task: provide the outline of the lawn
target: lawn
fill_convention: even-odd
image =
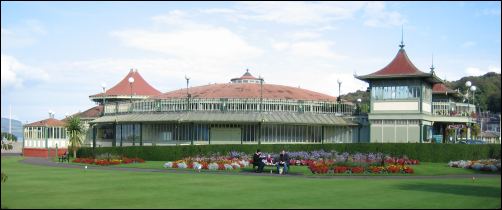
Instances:
[[[195,173],[181,174],[175,173],[141,172],[71,169],[28,165],[18,162],[19,157],[2,157],[2,171],[7,173],[9,177],[6,183],[2,184],[1,202],[2,208],[501,208],[501,185],[500,176],[492,178],[479,178],[474,182],[470,179],[318,179],[300,177],[280,177]],[[148,166],[149,161],[142,166]]]
[[[403,174],[399,173],[393,174],[388,174],[394,176],[425,176],[448,175],[475,174],[497,174],[497,172],[476,171],[470,169],[456,168],[448,167],[447,163],[437,163],[423,162],[418,165],[410,165],[414,170],[414,174]],[[162,169],[164,169],[163,164],[169,161],[147,161],[144,163],[122,164],[112,166],[112,167],[135,168]],[[315,175],[311,173],[307,166],[292,166],[290,170],[293,173],[299,173],[304,175],[313,176],[320,176],[317,174]],[[384,174],[326,174],[326,176],[331,176],[335,175],[340,176],[365,176],[369,175],[374,176],[389,176]],[[268,172],[273,168],[273,172],[277,173],[276,167],[266,167],[264,172]],[[252,167],[247,167],[241,170],[248,171],[252,171]],[[174,169],[177,170],[186,170],[190,171],[194,169]],[[82,165],[86,165],[79,163],[71,163],[69,164]],[[233,170],[229,172],[239,172],[239,170]],[[109,166],[102,166],[105,167],[111,167]]]

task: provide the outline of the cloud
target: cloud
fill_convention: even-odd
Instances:
[[[501,72],[501,68],[499,67],[490,65],[488,68],[488,72],[493,72],[500,73]]]
[[[26,82],[30,82],[47,81],[49,78],[49,74],[44,70],[26,65],[20,62],[19,60],[12,56],[1,54],[1,83],[2,91],[4,87],[5,88],[21,88]]]
[[[500,73],[501,69],[500,67],[492,65],[491,65],[485,70],[480,69],[482,68],[474,67],[470,67],[466,68],[465,72],[467,75],[468,76],[481,76],[489,72],[493,72]]]
[[[383,27],[398,26],[404,24],[406,21],[401,15],[400,13],[393,11],[386,11],[384,2],[369,2],[364,9],[365,13],[363,16],[366,20],[364,21],[364,25],[371,27]]]
[[[344,59],[348,57],[340,55],[331,50],[330,47],[335,43],[328,41],[300,41],[298,42],[291,42],[293,43],[285,42],[278,42],[272,43],[272,46],[275,50],[283,52],[295,57],[300,58],[319,58],[334,59],[338,60],[339,59]]]
[[[354,13],[363,7],[365,3],[363,2],[240,2],[238,8],[243,11],[244,15],[239,18],[262,21],[270,21],[279,23],[299,25],[307,25],[323,23],[328,23],[333,21],[351,18],[353,17]]]
[[[2,49],[9,47],[10,48],[21,48],[30,46],[37,42],[40,37],[48,34],[44,26],[39,20],[32,19],[22,21],[20,25],[10,28],[1,28],[1,43]]]
[[[482,15],[495,16],[501,16],[501,14],[500,5],[499,8],[496,8],[484,9],[480,12]]]
[[[464,48],[467,48],[472,47],[476,45],[476,42],[470,41],[466,41],[468,42],[464,42],[461,46]]]
[[[235,33],[226,28],[220,27],[206,27],[202,28],[178,29],[167,32],[148,30],[125,30],[112,32],[111,35],[119,39],[124,45],[138,49],[165,54],[180,58],[190,58],[195,59],[199,58],[214,59],[236,60],[259,56],[263,52],[259,48],[249,45],[245,40]]]

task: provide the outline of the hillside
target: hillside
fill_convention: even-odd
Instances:
[[[12,119],[12,129],[13,135],[15,135],[17,137],[18,141],[22,141],[23,139],[23,126],[21,122],[17,120]],[[9,130],[9,119],[7,118],[1,118],[1,132],[8,132]]]
[[[494,113],[500,113],[501,107],[500,103],[501,97],[501,73],[490,72],[486,74],[481,76],[474,76],[464,77],[458,80],[454,81],[446,81],[445,83],[452,89],[456,90],[458,88],[464,94],[466,90],[465,81],[471,81],[473,85],[477,86],[477,90],[475,93],[475,103],[480,105],[482,111],[488,110]],[[355,102],[357,98],[361,98],[363,103],[369,103],[369,92],[362,91],[358,91],[351,93],[346,94],[341,96],[341,98],[348,101]]]
[[[482,76],[474,76],[464,77],[459,80],[455,81],[446,82],[447,85],[453,89],[459,89],[464,95],[466,90],[465,81],[471,81],[477,88],[475,95],[475,103],[480,105],[482,111],[488,110],[494,113],[500,113],[501,108],[500,104],[501,96],[501,73],[490,72]]]

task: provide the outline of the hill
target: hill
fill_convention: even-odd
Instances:
[[[12,133],[17,137],[18,141],[22,141],[23,139],[23,126],[21,122],[17,120],[12,119]],[[8,132],[9,130],[9,119],[7,118],[1,118],[1,132]]]

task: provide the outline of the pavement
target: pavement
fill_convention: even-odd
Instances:
[[[476,174],[454,175],[423,176],[394,176],[390,175],[386,176],[366,176],[362,175],[348,176],[309,176],[299,173],[290,173],[285,175],[281,175],[273,173],[257,173],[250,171],[244,171],[236,173],[231,173],[223,171],[215,171],[203,170],[199,173],[195,170],[162,169],[129,168],[116,167],[112,166],[101,166],[87,165],[87,170],[112,170],[119,171],[142,172],[172,173],[183,174],[196,174],[201,173],[206,174],[214,174],[229,175],[260,176],[283,177],[295,177],[319,179],[466,179],[464,178],[472,179],[472,177],[480,178],[487,177],[496,177],[500,178],[501,174]],[[45,158],[32,158],[28,157],[20,160],[21,163],[33,165],[66,168],[71,168],[85,170],[84,166],[51,161]]]

